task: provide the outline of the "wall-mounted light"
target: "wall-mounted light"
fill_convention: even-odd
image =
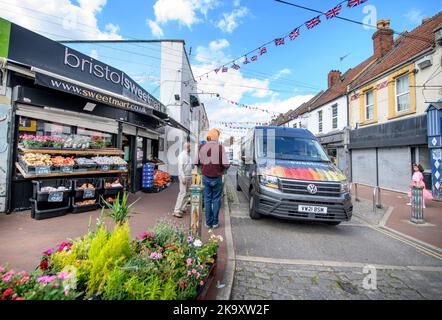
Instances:
[[[179,94],[175,94],[174,96],[176,101],[179,101],[180,99],[180,95]]]
[[[83,110],[87,111],[92,112],[96,106],[96,104],[89,102],[88,102],[83,109]]]

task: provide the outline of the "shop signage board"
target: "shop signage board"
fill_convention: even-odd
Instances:
[[[77,51],[10,22],[4,19],[0,18],[0,56],[21,63],[47,71],[63,77],[81,82],[91,86],[123,96],[146,105],[153,109],[161,112],[165,112],[165,107],[154,97],[122,71],[103,63]],[[142,108],[150,109],[144,106],[140,106],[140,113]]]

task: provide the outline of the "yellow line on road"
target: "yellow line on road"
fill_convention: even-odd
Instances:
[[[389,237],[405,243],[423,253],[433,257],[439,260],[442,260],[442,255],[435,251],[421,245],[416,242],[413,241],[386,230],[378,226],[373,225],[367,220],[363,217],[356,214],[352,214],[355,216],[368,226],[368,227],[385,235]]]

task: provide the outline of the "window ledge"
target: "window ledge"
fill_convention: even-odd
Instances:
[[[360,126],[364,126],[378,123],[378,120],[374,119],[375,120],[369,120],[359,124]]]
[[[407,111],[405,112],[400,112],[399,114],[399,112],[392,116],[390,116],[389,115],[388,120],[390,120],[406,116],[415,114],[417,112],[415,111]]]

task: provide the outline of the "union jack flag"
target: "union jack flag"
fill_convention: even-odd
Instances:
[[[240,69],[240,66],[234,63],[232,66],[232,68],[236,70]]]
[[[228,68],[227,67],[223,67],[222,70],[223,73],[228,72]]]
[[[294,40],[298,37],[300,33],[300,29],[298,28],[294,30],[290,33],[289,38],[290,36],[290,40]]]
[[[308,29],[312,29],[313,28],[319,24],[321,23],[320,16],[318,16],[307,22],[306,21],[306,26]]]
[[[277,46],[284,45],[285,43],[285,42],[284,38],[279,38],[275,39],[275,45]]]
[[[348,7],[351,8],[355,7],[367,1],[368,0],[349,0],[348,3]]]
[[[250,60],[254,62],[258,60],[258,57],[256,56],[254,56],[251,58],[252,59]]]
[[[335,17],[338,16],[342,9],[342,5],[339,5],[335,7],[336,8],[330,9],[330,10],[326,12],[326,15],[327,19],[330,19]]]
[[[266,47],[262,47],[261,49],[260,47],[259,54],[262,55],[264,54],[268,52],[267,51]]]

